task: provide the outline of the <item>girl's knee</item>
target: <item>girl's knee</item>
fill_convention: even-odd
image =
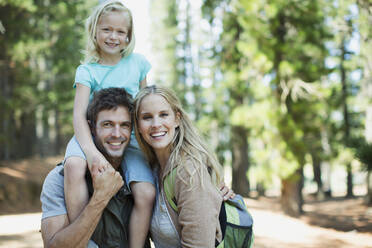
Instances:
[[[67,158],[64,164],[64,172],[65,176],[70,177],[84,177],[87,167],[86,161],[83,159],[79,157],[70,157],[68,158]]]
[[[131,183],[131,187],[135,201],[136,203],[151,204],[153,203],[155,199],[156,191],[154,185],[150,183],[144,182],[133,182],[135,183]]]

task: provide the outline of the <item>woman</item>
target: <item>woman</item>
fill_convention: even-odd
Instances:
[[[135,111],[134,115],[136,136],[142,149],[147,157],[157,177],[157,194],[151,226],[151,235],[156,247],[214,247],[216,240],[221,242],[222,236],[219,221],[219,214],[223,198],[217,187],[222,181],[221,167],[212,153],[208,151],[207,147],[198,134],[191,121],[181,106],[180,102],[173,92],[165,87],[151,86],[143,89],[139,92],[135,100]],[[163,192],[163,180],[175,167],[177,172],[175,179],[175,198],[178,208],[178,212],[173,211]]]

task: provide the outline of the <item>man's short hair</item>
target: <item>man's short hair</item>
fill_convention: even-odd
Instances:
[[[130,94],[126,92],[126,90],[122,88],[117,88],[111,87],[113,88],[108,88],[95,92],[91,101],[88,106],[87,113],[87,119],[90,124],[91,125],[95,126],[97,119],[98,114],[102,111],[107,110],[114,110],[121,106],[127,108],[130,115],[132,118],[133,106],[133,100]]]

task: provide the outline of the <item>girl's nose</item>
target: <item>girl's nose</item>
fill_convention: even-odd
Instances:
[[[111,37],[112,39],[116,39],[117,38],[117,34],[114,30],[112,33],[111,31]]]

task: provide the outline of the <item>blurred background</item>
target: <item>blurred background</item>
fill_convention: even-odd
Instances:
[[[238,193],[244,196],[255,220],[256,247],[372,247],[372,2],[368,0],[158,0],[128,0],[124,3],[132,10],[136,40],[135,52],[144,54],[153,65],[147,79],[149,83],[171,87],[181,99],[184,106],[224,166],[226,182]],[[85,20],[98,1],[0,0],[0,227],[0,247],[41,247],[39,195],[44,177],[63,157],[66,145],[73,134],[72,118],[74,91],[72,87],[76,69],[83,57]]]

